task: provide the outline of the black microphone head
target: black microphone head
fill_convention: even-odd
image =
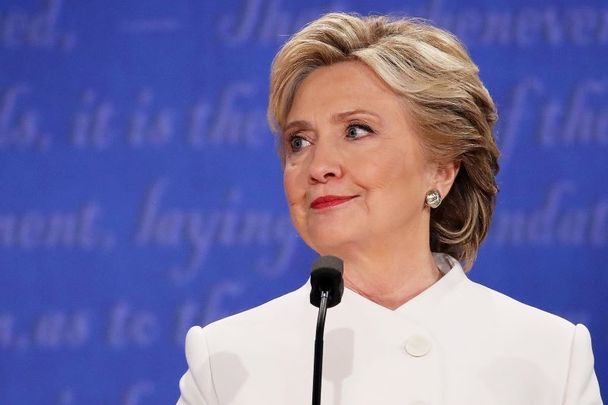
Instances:
[[[328,299],[328,308],[335,306],[341,302],[344,289],[343,276],[343,262],[340,258],[333,256],[321,256],[314,262],[311,273],[311,283],[312,287],[310,295],[310,303],[319,308],[321,299],[321,294],[324,290],[329,292]]]

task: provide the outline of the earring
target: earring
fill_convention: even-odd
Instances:
[[[442,201],[442,199],[441,195],[438,190],[434,189],[429,191],[428,191],[425,198],[426,200],[426,205],[430,207],[431,208],[438,208]]]

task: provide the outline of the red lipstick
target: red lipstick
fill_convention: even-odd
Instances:
[[[338,205],[348,201],[356,197],[357,196],[345,196],[325,195],[327,196],[322,196],[315,199],[310,205],[311,208],[316,209],[321,209],[330,207]]]

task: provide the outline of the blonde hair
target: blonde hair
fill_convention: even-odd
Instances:
[[[355,60],[365,63],[396,93],[406,101],[408,109],[416,124],[421,143],[429,159],[440,164],[460,162],[460,169],[449,194],[438,208],[431,210],[430,231],[430,244],[433,251],[447,253],[461,261],[466,271],[471,268],[479,247],[487,233],[494,209],[497,190],[498,152],[491,130],[497,118],[494,102],[478,76],[479,71],[460,42],[450,33],[421,20],[412,18],[392,19],[382,16],[362,17],[354,14],[330,13],[312,22],[297,33],[283,46],[274,59],[271,71],[268,116],[270,124],[275,132],[281,132],[299,85],[316,68],[339,62]]]

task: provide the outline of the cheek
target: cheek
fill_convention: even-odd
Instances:
[[[369,154],[363,156],[355,162],[356,169],[352,171],[353,176],[357,178],[359,182],[365,185],[370,189],[382,189],[394,187],[396,183],[399,184],[403,182],[407,182],[411,174],[412,169],[404,156],[397,153],[387,153],[387,151],[382,151],[385,153]],[[375,157],[370,159],[370,155]]]
[[[358,182],[363,185],[377,198],[402,199],[423,199],[425,173],[420,163],[413,157],[403,153],[395,153],[393,154],[385,154],[380,158],[372,160],[368,158],[368,163],[358,171]]]
[[[299,172],[296,167],[285,167],[283,173],[283,183],[286,199],[290,209],[301,199],[305,192],[305,190],[300,180],[300,176]]]
[[[305,240],[307,240],[305,223],[306,211],[305,207],[306,201],[306,194],[305,186],[302,184],[301,179],[300,172],[292,167],[292,168],[284,168],[283,179],[284,191],[291,219],[293,226],[301,237]]]

